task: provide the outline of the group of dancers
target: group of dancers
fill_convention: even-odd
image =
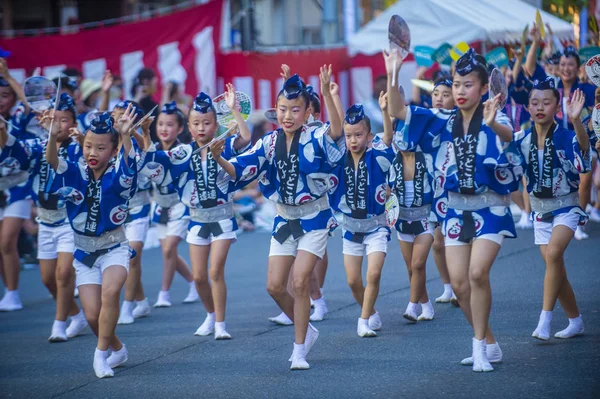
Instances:
[[[569,326],[553,336],[567,339],[583,333],[583,323],[565,270],[564,253],[577,228],[588,219],[579,189],[580,175],[591,175],[593,146],[600,148],[580,118],[586,107],[595,103],[586,86],[571,76],[580,64],[578,53],[567,48],[560,57],[559,78],[546,74],[534,58],[517,71],[510,92],[524,92],[532,127],[522,130],[500,109],[501,95],[486,99],[489,86],[489,69],[484,58],[471,49],[456,61],[451,72],[436,79],[429,108],[405,104],[404,91],[394,84],[403,64],[398,51],[383,52],[387,75],[387,90],[379,95],[384,132],[372,132],[370,120],[360,102],[344,111],[330,65],[319,69],[320,93],[330,122],[320,123],[321,97],[284,65],[284,84],[276,99],[277,129],[261,137],[252,147],[249,127],[236,106],[236,88],[227,84],[225,98],[235,120],[235,134],[218,137],[217,114],[211,97],[201,91],[185,116],[174,101],[162,104],[156,120],[146,118],[139,104],[123,100],[112,111],[96,112],[86,131],[77,130],[78,117],[71,89],[65,86],[50,109],[36,116],[18,84],[10,75],[4,59],[0,66],[0,111],[5,121],[0,122],[2,210],[2,278],[7,288],[0,309],[7,311],[22,309],[17,289],[19,264],[15,240],[35,201],[39,225],[38,250],[42,280],[56,300],[56,315],[49,341],[59,342],[75,336],[89,325],[98,338],[92,365],[97,378],[113,377],[114,369],[128,360],[128,350],[115,333],[117,324],[129,324],[151,312],[141,281],[143,247],[151,220],[157,225],[164,259],[163,283],[155,307],[171,306],[169,290],[176,269],[191,284],[186,303],[201,299],[207,316],[194,334],[230,340],[225,321],[227,289],[224,278],[225,261],[238,229],[232,201],[234,193],[257,180],[263,195],[276,205],[268,262],[267,291],[283,312],[271,321],[293,325],[295,338],[290,359],[292,371],[310,368],[307,357],[320,332],[310,322],[323,320],[328,310],[321,292],[327,263],[327,238],[341,224],[345,270],[352,295],[361,307],[356,329],[359,337],[375,337],[383,322],[375,307],[388,244],[395,229],[410,281],[410,298],[403,316],[411,322],[432,320],[435,313],[426,289],[425,265],[431,247],[444,284],[444,294],[436,302],[456,301],[473,329],[472,354],[460,362],[478,372],[493,371],[493,364],[502,361],[502,352],[488,323],[491,307],[490,269],[505,239],[517,237],[509,204],[523,177],[531,208],[535,239],[546,265],[542,310],[534,338],[550,339],[552,312],[558,298],[569,319]],[[192,271],[176,251],[181,238],[189,243]],[[192,138],[191,144],[178,141],[186,124]],[[29,129],[34,120],[47,139]],[[366,286],[361,271],[365,253],[367,257]],[[157,142],[151,141],[150,124],[155,123]],[[76,285],[83,310],[79,309],[73,294]],[[120,306],[120,292],[125,285],[125,301]]]

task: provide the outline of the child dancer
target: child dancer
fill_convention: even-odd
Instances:
[[[73,264],[82,304],[89,324],[98,337],[93,366],[96,376],[100,378],[115,376],[113,370],[128,359],[127,349],[114,333],[119,313],[119,295],[127,277],[131,252],[122,225],[127,215],[127,204],[136,186],[136,160],[129,131],[134,121],[134,111],[131,104],[119,122],[119,133],[115,129],[110,114],[105,112],[94,118],[84,140],[83,152],[86,166],[57,157],[57,133],[51,132],[46,151],[47,161],[57,174],[49,183],[49,192],[59,194],[67,201],[67,213],[74,232],[75,251]],[[122,151],[113,165],[110,161],[116,155],[120,134],[122,142]],[[108,358],[108,348],[114,351]]]
[[[489,327],[488,322],[491,305],[491,291],[489,281],[489,272],[502,243],[504,237],[515,237],[516,233],[509,207],[510,201],[510,192],[515,190],[518,184],[506,159],[501,150],[501,141],[509,143],[512,139],[512,126],[501,113],[496,119],[499,95],[482,105],[481,97],[488,92],[488,77],[485,59],[471,49],[457,61],[453,81],[453,95],[459,109],[449,113],[419,108],[407,108],[398,90],[389,86],[390,114],[407,122],[400,140],[408,150],[414,150],[417,145],[434,156],[436,168],[441,172],[448,195],[448,208],[443,227],[445,235],[446,255],[453,289],[457,296],[464,313],[474,329],[473,348],[473,357],[465,359],[463,364],[473,363],[473,372],[493,371],[490,361],[499,361],[502,356]],[[389,55],[384,54],[390,83],[394,67],[402,63],[396,51]]]
[[[0,127],[0,140],[3,148],[0,162],[13,157],[29,174],[33,189],[32,196],[36,202],[39,225],[38,236],[38,258],[40,262],[40,273],[44,284],[56,300],[56,314],[49,339],[50,342],[63,342],[79,334],[88,324],[83,313],[74,301],[75,273],[73,267],[73,231],[67,220],[67,214],[64,202],[57,194],[45,194],[46,185],[52,172],[45,157],[46,142],[36,139],[17,141],[14,135],[8,135]],[[80,146],[69,137],[71,128],[76,127],[76,117],[75,104],[69,95],[62,93],[56,111],[47,111],[41,121],[41,126],[48,131],[51,118],[54,117],[53,129],[56,135],[59,157],[77,163],[82,155]],[[66,322],[68,316],[71,316],[71,323],[67,329]]]
[[[190,253],[195,283],[207,313],[205,320],[194,335],[205,336],[214,333],[216,340],[231,339],[230,334],[226,330],[225,316],[226,302],[226,286],[224,278],[224,268],[230,246],[236,239],[237,222],[233,214],[233,191],[230,184],[219,185],[217,179],[219,168],[208,147],[201,148],[211,142],[219,127],[216,116],[216,111],[209,96],[201,92],[195,99],[188,120],[188,125],[194,141],[191,145],[182,145],[168,152],[150,150],[148,157],[159,163],[173,179],[180,179],[178,187],[179,198],[190,210],[191,220],[188,228],[187,241],[190,245]],[[234,86],[227,84],[226,104],[230,108],[240,130],[240,135],[225,139],[226,150],[223,156],[228,159],[244,151],[250,142],[251,134],[241,114],[235,107],[236,96]],[[210,255],[210,285],[208,279],[208,263]],[[175,107],[174,102],[165,107]]]
[[[158,224],[158,233],[163,254],[163,271],[162,286],[154,307],[170,307],[171,303],[169,291],[176,271],[190,284],[188,294],[182,303],[190,303],[197,302],[199,298],[194,282],[192,273],[185,261],[178,254],[178,245],[181,240],[185,239],[190,218],[188,209],[180,200],[177,190],[178,180],[165,171],[164,166],[152,171],[145,166],[145,172],[141,173],[142,179],[148,179],[156,183],[154,194],[154,200],[156,204],[153,215],[153,222]],[[159,142],[155,145],[155,149],[165,151],[173,150],[180,145],[178,137],[184,129],[185,117],[173,102],[163,106],[156,122],[156,129]],[[151,162],[154,155],[148,155],[147,160]],[[143,139],[150,140],[149,136],[145,135]]]
[[[391,230],[386,225],[385,207],[387,184],[387,174],[394,156],[391,144],[393,129],[385,129],[382,140],[376,140],[369,149],[372,138],[369,119],[365,114],[361,104],[355,104],[346,111],[343,127],[346,151],[345,164],[337,169],[338,186],[331,191],[330,198],[333,209],[343,214],[343,243],[344,263],[348,283],[355,299],[362,309],[357,326],[357,334],[361,337],[375,337],[382,324],[379,314],[374,308],[379,291],[380,280]],[[368,259],[367,286],[363,287],[362,272],[362,264],[365,251]],[[379,101],[385,117],[389,120],[386,97],[382,91]]]
[[[560,106],[560,94],[556,88],[554,79],[548,77],[543,81],[536,81],[530,96],[529,107],[534,119],[534,124],[532,128],[515,133],[513,148],[519,160],[523,164],[534,217],[535,244],[540,246],[540,250],[546,266],[544,285],[543,305],[538,324],[532,336],[543,341],[550,338],[553,309],[558,299],[569,319],[569,324],[567,328],[554,334],[556,338],[570,338],[582,334],[584,330],[582,319],[577,306],[574,293],[567,276],[564,258],[564,252],[571,241],[578,225],[584,224],[587,220],[587,215],[579,205],[578,192],[579,174],[591,170],[591,151],[589,138],[580,117],[585,102],[583,92],[576,89],[565,111],[575,127],[575,132],[566,129],[556,123],[554,118]]]
[[[220,141],[211,147],[213,156],[225,171],[238,186],[244,186],[257,178],[266,198],[276,202],[278,214],[275,218],[269,258],[267,290],[287,316],[294,321],[295,341],[291,361],[291,370],[306,369],[310,367],[306,360],[306,355],[318,337],[318,331],[309,324],[310,307],[309,292],[309,281],[317,259],[322,257],[326,248],[329,230],[335,223],[328,201],[329,174],[343,157],[333,140],[326,132],[331,127],[333,137],[341,137],[341,121],[333,103],[329,88],[322,93],[332,122],[320,128],[304,126],[309,114],[309,97],[304,84],[296,74],[287,80],[277,97],[277,116],[280,129],[268,134],[258,141],[251,151],[237,157],[230,163],[220,156],[224,145]],[[286,287],[292,262],[294,265],[294,298],[287,292]]]

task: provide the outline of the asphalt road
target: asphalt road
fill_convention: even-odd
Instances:
[[[266,320],[280,312],[265,290],[269,235],[264,233],[242,234],[231,250],[226,270],[229,294],[227,320],[232,341],[216,341],[211,337],[197,337],[192,335],[206,315],[201,304],[180,304],[188,290],[182,278],[176,277],[172,292],[173,308],[153,310],[151,316],[127,326],[118,326],[117,332],[129,348],[129,361],[116,371],[115,378],[100,380],[93,374],[92,361],[96,341],[91,331],[66,343],[52,344],[47,342],[54,316],[54,304],[42,284],[37,269],[21,273],[21,294],[25,307],[21,312],[0,314],[0,397],[23,398],[59,397],[64,398],[164,398],[168,397],[249,398],[295,397],[342,398],[380,397],[453,398],[477,397],[496,398],[597,398],[600,386],[600,225],[589,224],[590,240],[571,243],[566,256],[567,268],[585,323],[585,335],[571,340],[536,341],[530,336],[536,325],[541,307],[544,266],[531,231],[519,231],[519,239],[507,240],[492,270],[493,305],[491,323],[504,354],[504,360],[492,373],[480,374],[458,363],[462,358],[470,355],[472,332],[460,311],[448,304],[435,304],[435,321],[408,324],[401,316],[409,297],[407,273],[396,240],[390,242],[377,307],[385,324],[377,339],[363,339],[356,336],[356,320],[360,313],[346,284],[339,234],[329,242],[330,265],[324,292],[331,313],[318,325],[321,335],[309,356],[311,370],[291,372],[287,360],[292,350],[293,328],[274,326]],[[144,251],[143,280],[147,294],[153,302],[160,287],[162,262],[159,249]],[[431,255],[428,264],[428,289],[432,299],[441,294],[442,286]],[[553,333],[565,327],[568,319],[557,304],[552,327]],[[187,246],[182,243],[180,252],[188,257]]]

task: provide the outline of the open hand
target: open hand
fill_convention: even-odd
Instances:
[[[319,76],[320,80],[321,90],[322,95],[327,95],[332,94],[331,91],[331,84],[332,68],[331,64],[329,65],[324,65],[320,68],[320,72]]]
[[[291,74],[291,70],[290,67],[286,64],[282,64],[281,67],[282,73],[281,71],[280,75],[283,79],[285,81],[290,78]]]
[[[125,136],[130,136],[130,130],[134,123],[135,117],[135,107],[130,103],[127,108],[124,114],[119,118],[118,123],[118,131],[120,135]]]
[[[585,96],[581,90],[577,89],[574,93],[572,97],[567,103],[567,113],[568,117],[572,120],[579,119],[585,104]]]
[[[499,104],[502,94],[498,93],[493,99],[488,99],[484,104],[483,117],[484,115],[484,121],[486,125],[491,127],[495,122],[496,115],[499,107]]]
[[[104,73],[101,83],[101,90],[104,92],[108,92],[111,88],[113,84],[114,80],[113,75],[112,75],[110,70],[106,70]]]
[[[236,106],[236,91],[234,87],[230,82],[226,86],[225,98],[227,107],[231,110],[233,110]]]
[[[383,49],[382,54],[384,59],[386,70],[388,74],[398,73],[400,71],[403,61],[397,49],[393,49],[389,52]]]
[[[379,97],[379,105],[382,112],[386,112],[388,106],[387,93],[383,91],[381,91]]]
[[[209,146],[213,159],[217,160],[220,158],[223,151],[224,150],[225,140],[219,139],[217,139],[212,142]]]

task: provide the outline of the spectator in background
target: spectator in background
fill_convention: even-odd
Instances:
[[[263,110],[258,110],[251,113],[248,118],[247,123],[251,132],[251,144],[252,146],[261,138],[267,133],[271,131],[270,129],[270,122],[265,116]]]
[[[370,118],[371,124],[371,131],[375,134],[383,132],[383,119],[381,110],[379,104],[379,96],[382,91],[385,92],[387,91],[387,79],[386,75],[379,75],[375,80],[373,88],[373,92],[372,96],[368,100],[363,103],[363,109],[365,114]]]
[[[78,88],[77,82],[73,77],[65,76],[63,71],[63,74],[59,77],[54,77],[53,82],[58,86],[60,80],[61,89],[61,93],[67,93],[71,98],[76,98],[75,94]]]
[[[151,68],[143,68],[138,74],[138,75],[134,81],[131,94],[135,101],[141,105],[145,113],[149,112],[158,104],[151,97],[157,92],[157,79],[154,72]]]
[[[83,79],[83,75],[82,74],[78,69],[74,68],[66,68],[63,72],[63,74],[75,80],[77,86],[79,86],[81,83]]]

